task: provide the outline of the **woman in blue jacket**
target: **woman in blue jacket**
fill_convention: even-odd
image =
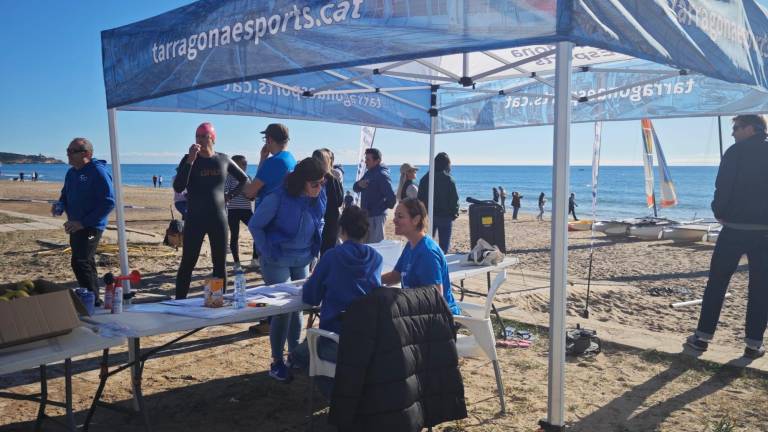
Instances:
[[[382,275],[382,281],[386,286],[400,283],[403,289],[433,285],[441,286],[443,297],[454,315],[462,314],[456,303],[451,290],[447,261],[442,251],[436,242],[426,234],[428,222],[427,211],[422,202],[414,198],[408,198],[401,201],[396,208],[394,217],[395,233],[403,236],[408,240],[393,270]]]
[[[248,226],[260,255],[262,275],[265,283],[269,285],[307,278],[309,262],[319,254],[324,215],[326,207],[326,196],[324,190],[324,179],[325,169],[317,159],[308,158],[301,161],[285,178],[283,187],[264,197],[250,221]],[[289,379],[288,367],[283,359],[283,350],[287,339],[288,345],[288,362],[291,362],[291,353],[299,343],[302,320],[300,311],[272,317],[270,327],[270,341],[273,360],[269,375],[280,381]]]

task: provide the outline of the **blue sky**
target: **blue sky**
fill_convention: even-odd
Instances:
[[[5,20],[0,30],[0,52],[4,53],[0,67],[0,130],[4,131],[0,151],[29,154],[41,153],[65,159],[64,151],[71,138],[84,135],[94,143],[97,157],[109,160],[108,128],[101,63],[100,31],[153,16],[189,2],[172,0],[156,1],[140,0],[4,1]],[[257,160],[261,141],[259,133],[270,120],[265,118],[166,113],[144,113],[118,112],[118,125],[122,163],[176,163],[193,141],[195,127],[202,121],[212,121],[218,130],[217,150],[232,154],[244,154],[252,160]],[[550,164],[552,155],[552,127],[533,127],[486,132],[440,135],[437,139],[438,149],[449,153],[455,164]],[[653,121],[670,164],[717,164],[719,154],[716,118]],[[291,150],[298,156],[308,155],[314,148],[325,147],[333,149],[342,163],[355,163],[359,144],[359,127],[302,121],[284,121],[291,130]],[[602,160],[606,164],[641,165],[640,121],[607,123],[604,127]],[[385,162],[395,165],[406,161],[420,165],[427,164],[429,137],[425,135],[379,129],[375,145],[383,150]],[[593,127],[590,123],[572,127],[572,164],[590,164]],[[723,118],[724,143],[730,144],[730,118]]]

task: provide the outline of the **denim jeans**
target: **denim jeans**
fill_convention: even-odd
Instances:
[[[725,294],[731,277],[737,268],[741,257],[746,254],[748,258],[749,274],[747,311],[746,310],[745,342],[748,346],[756,348],[761,346],[768,319],[768,232],[744,230],[723,227],[716,244],[711,260],[708,282],[704,294],[702,306],[696,334],[705,340],[712,340],[719,318]]]
[[[515,221],[517,218],[520,207],[513,207],[513,217],[512,217]]]
[[[309,262],[312,260],[312,256],[296,257],[283,257],[275,259],[262,256],[260,259],[262,275],[265,283],[269,285],[307,278]],[[284,346],[288,342],[288,352],[293,352],[299,343],[300,334],[302,325],[302,316],[300,311],[292,313],[273,316],[270,323],[270,342],[273,359],[282,359]]]
[[[432,225],[433,223],[432,237],[438,239],[438,243],[444,254],[446,254],[450,245],[453,218],[449,216],[436,216],[433,218]]]

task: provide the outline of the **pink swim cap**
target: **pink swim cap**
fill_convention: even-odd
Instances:
[[[200,124],[196,130],[196,136],[205,135],[210,135],[213,141],[217,140],[216,139],[216,134],[215,130],[213,126],[210,122],[205,122],[201,124]]]

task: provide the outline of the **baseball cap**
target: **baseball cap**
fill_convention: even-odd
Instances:
[[[402,173],[406,173],[410,171],[416,171],[419,169],[408,163],[403,163],[400,168],[400,172]]]
[[[274,123],[268,125],[265,130],[260,132],[265,135],[272,138],[277,141],[286,141],[289,139],[289,135],[287,126],[278,123]]]

